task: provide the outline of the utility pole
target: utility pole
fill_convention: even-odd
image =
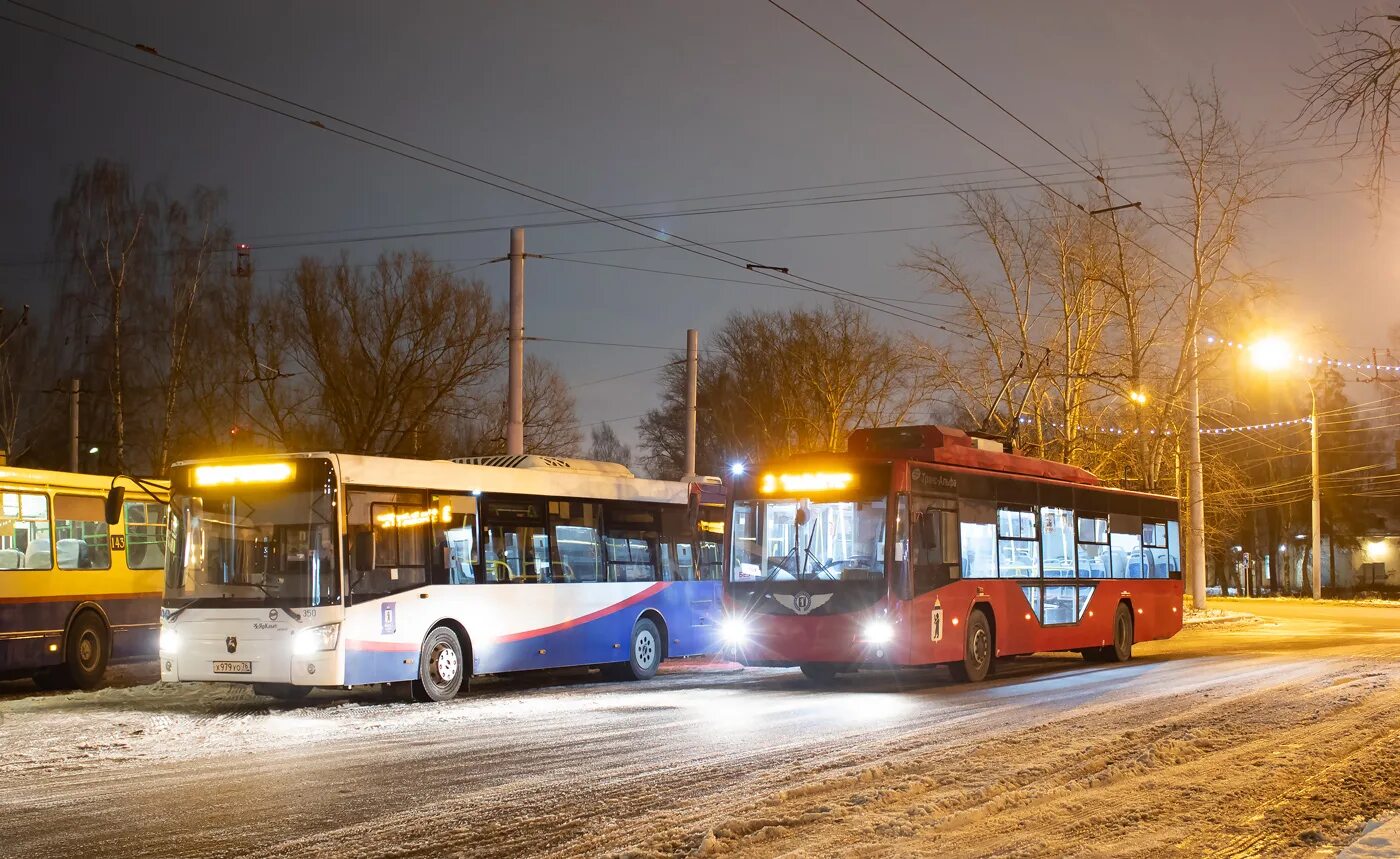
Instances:
[[[79,471],[79,441],[80,423],[79,412],[80,390],[80,379],[75,377],[70,380],[70,445],[69,470],[75,473]]]
[[[696,478],[697,418],[698,380],[698,331],[690,328],[687,332],[686,351],[686,436],[685,459],[685,480],[692,481]]]
[[[1193,330],[1191,334],[1189,378],[1190,388],[1190,404],[1187,429],[1189,436],[1189,473],[1188,480],[1190,539],[1190,569],[1192,601],[1195,609],[1203,610],[1207,607],[1203,485],[1200,432],[1199,345],[1197,332]]]
[[[1321,506],[1319,433],[1316,390],[1313,380],[1308,380],[1311,399],[1310,419],[1311,453],[1311,530],[1312,594],[1314,599],[1321,599],[1321,579],[1322,573],[1321,550]]]
[[[524,228],[511,228],[509,250],[509,323],[508,346],[508,401],[506,441],[506,453],[513,456],[524,455],[523,390],[524,362]]]

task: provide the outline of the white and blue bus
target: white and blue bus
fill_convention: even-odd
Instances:
[[[471,676],[571,666],[600,666],[618,678],[648,679],[664,659],[714,652],[721,611],[723,492],[712,477],[693,483],[641,479],[617,464],[534,456],[428,461],[323,453],[183,462],[172,468],[171,511],[160,646],[162,680],[249,682],[257,693],[297,699],[313,688],[410,683],[417,699],[446,700],[462,692]]]

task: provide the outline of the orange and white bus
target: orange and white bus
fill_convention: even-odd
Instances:
[[[168,483],[131,479],[0,466],[0,679],[30,676],[43,688],[92,688],[100,684],[109,661],[156,656],[165,553]],[[105,502],[114,483],[130,489],[114,514],[117,522],[109,525]]]

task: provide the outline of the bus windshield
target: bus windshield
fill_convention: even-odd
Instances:
[[[871,581],[884,579],[887,505],[883,497],[874,500],[815,502],[792,500],[735,502],[732,576],[735,581],[783,580]]]
[[[329,461],[298,459],[292,480],[262,484],[246,483],[198,487],[190,485],[188,477],[177,476],[171,500],[165,598],[167,607],[216,604],[224,607],[294,606],[321,606],[339,603],[341,591],[337,561],[336,482]]]

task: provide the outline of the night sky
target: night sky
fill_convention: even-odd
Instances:
[[[924,287],[898,267],[911,246],[936,240],[956,249],[964,229],[935,226],[960,221],[948,183],[993,180],[1019,184],[1013,171],[765,2],[262,3],[232,4],[34,2],[64,17],[538,186],[630,214],[900,189],[919,196],[645,220],[657,229],[708,242],[762,239],[723,247],[822,281],[884,296],[919,297]],[[1349,2],[1009,2],[965,4],[880,0],[871,4],[1070,153],[1111,157],[1122,174],[1150,174],[1157,147],[1141,128],[1141,84],[1162,92],[1214,72],[1233,111],[1281,145],[1280,161],[1314,161],[1289,167],[1279,187],[1298,196],[1266,204],[1244,258],[1292,291],[1279,317],[1327,329],[1303,349],[1349,354],[1388,344],[1388,321],[1400,317],[1400,213],[1393,195],[1380,222],[1356,184],[1362,166],[1283,128],[1300,106],[1289,87],[1320,45],[1312,34],[1352,15]],[[44,305],[48,281],[42,268],[20,264],[47,256],[49,213],[76,166],[104,157],[130,163],[136,177],[181,194],[197,183],[227,188],[235,235],[254,246],[259,277],[272,281],[306,252],[368,261],[385,248],[416,248],[481,278],[504,299],[505,265],[472,266],[505,253],[509,225],[572,219],[533,203],[1,22],[0,301]],[[687,327],[712,330],[731,310],[817,302],[800,292],[546,260],[527,264],[528,335],[682,347]],[[1053,164],[1059,157],[853,3],[791,0],[790,8],[1025,166]],[[528,229],[526,250],[583,260],[749,280],[752,276],[674,249],[632,250],[648,242],[597,224]],[[668,355],[650,349],[531,343],[529,349],[559,362],[575,385],[660,365]],[[577,388],[581,423],[611,418],[625,441],[634,439],[636,416],[656,403],[651,374]],[[1170,203],[1159,180],[1121,178],[1114,187],[1149,206]],[[337,244],[329,239],[445,230],[455,234]],[[776,194],[759,192],[856,182],[872,184]],[[0,15],[44,20],[0,1]],[[1065,179],[1064,166],[1037,169]]]

